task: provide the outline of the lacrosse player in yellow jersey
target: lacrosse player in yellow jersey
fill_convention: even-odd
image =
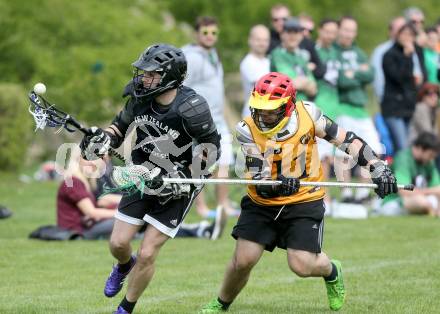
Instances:
[[[377,156],[365,141],[352,132],[343,130],[329,118],[312,102],[296,101],[295,81],[283,74],[273,72],[265,75],[256,83],[249,102],[252,115],[237,124],[237,137],[245,157],[247,171],[255,179],[277,179],[283,183],[279,185],[258,185],[248,186],[247,194],[241,201],[242,212],[231,234],[237,241],[233,258],[227,267],[224,279],[218,296],[202,308],[200,313],[218,313],[227,310],[247,282],[252,269],[257,263],[265,250],[272,251],[278,247],[286,250],[289,268],[300,277],[323,277],[326,285],[330,309],[339,310],[344,304],[345,292],[340,261],[330,259],[321,249],[323,234],[323,219],[325,210],[323,202],[325,191],[318,187],[300,187],[300,181],[322,181],[322,172],[315,137],[323,138],[341,149],[354,158],[359,165],[369,169],[372,179],[378,186],[375,192],[381,197],[397,192],[396,180],[390,169]]]

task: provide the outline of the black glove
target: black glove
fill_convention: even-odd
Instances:
[[[300,187],[300,183],[299,179],[292,177],[286,177],[282,175],[281,175],[276,179],[283,182],[279,185],[275,186],[275,189],[279,196],[289,196],[298,192]]]
[[[104,131],[100,128],[94,127],[89,128],[90,134],[84,136],[80,144],[81,152],[82,157],[87,160],[95,160],[103,157],[107,153],[110,148],[111,140],[110,136]]]
[[[162,206],[173,199],[178,199],[187,196],[191,193],[191,184],[173,183],[169,183],[165,184],[158,194],[159,198],[159,202]],[[161,183],[163,184],[162,178],[188,178],[182,170],[183,169],[176,168],[173,172],[166,175],[160,178]],[[158,182],[159,178],[156,182]]]
[[[375,189],[375,193],[381,198],[383,198],[387,195],[393,193],[397,193],[398,191],[396,179],[394,175],[388,166],[382,162],[378,161],[370,166],[370,172],[373,183],[377,184],[378,187]]]

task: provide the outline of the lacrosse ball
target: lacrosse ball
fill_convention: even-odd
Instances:
[[[46,86],[42,83],[38,83],[36,84],[35,84],[33,89],[36,94],[41,95],[45,94],[46,90]]]

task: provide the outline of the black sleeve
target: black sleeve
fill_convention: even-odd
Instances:
[[[400,84],[402,84],[407,81],[412,80],[413,70],[412,56],[406,56],[403,54],[400,55],[396,53],[396,48],[392,48],[386,52],[383,58],[382,65],[384,73],[385,79]]]
[[[324,77],[326,70],[326,66],[321,60],[317,52],[314,44],[313,41],[312,41],[308,39],[304,39],[300,44],[301,48],[306,49],[310,54],[310,62],[314,63],[317,67],[313,70],[313,74],[316,79],[321,79]]]
[[[416,44],[415,49],[416,53],[420,63],[421,71],[422,69],[423,78],[423,82],[426,82],[427,80],[427,72],[425,64],[425,60],[423,50],[424,49],[417,45]]]
[[[113,119],[112,124],[116,126],[122,134],[124,138],[125,136],[127,131],[130,125],[133,121],[134,119],[134,115],[133,110],[135,103],[135,99],[134,97],[130,97],[123,109],[121,110],[117,116]]]

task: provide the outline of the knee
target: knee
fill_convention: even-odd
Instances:
[[[112,237],[109,242],[110,250],[113,252],[125,252],[130,246],[130,241],[115,237]]]
[[[311,275],[311,268],[307,265],[305,263],[295,262],[293,263],[289,263],[289,266],[292,271],[297,275],[304,278],[306,277],[310,277]]]
[[[142,267],[149,267],[153,265],[154,265],[154,263],[156,255],[154,248],[140,248],[138,252],[137,259],[137,264],[138,264]]]
[[[289,263],[289,268],[297,275],[300,277],[310,277],[312,274],[312,265],[306,260],[300,257],[295,257],[297,258],[289,258],[288,265]]]
[[[232,261],[231,265],[234,271],[244,273],[250,272],[254,266],[255,266],[256,262],[253,258],[245,257],[234,257]]]

